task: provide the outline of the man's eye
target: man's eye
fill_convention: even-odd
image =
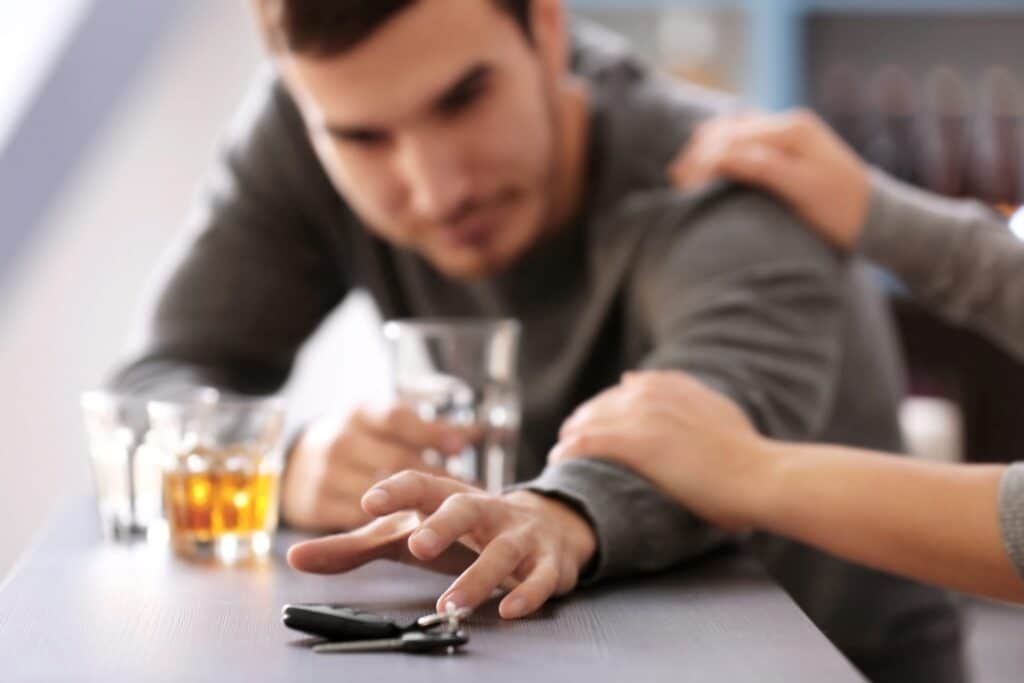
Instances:
[[[362,147],[379,147],[384,145],[388,142],[388,138],[385,134],[371,133],[359,133],[345,136],[344,135],[343,140],[348,143]]]
[[[345,130],[329,129],[330,136],[338,142],[362,148],[375,148],[385,146],[390,140],[390,136],[386,133],[381,131],[367,130]]]
[[[456,90],[448,94],[441,102],[439,107],[442,114],[446,116],[454,116],[468,109],[474,104],[481,99],[486,92],[488,86],[483,82],[473,82],[460,87]]]

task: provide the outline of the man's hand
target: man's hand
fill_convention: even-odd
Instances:
[[[665,372],[628,373],[621,383],[581,406],[563,426],[559,443],[550,454],[549,461],[556,462],[583,457],[596,457],[617,461],[645,476],[680,503],[714,524],[727,529],[743,529],[755,524],[760,499],[768,482],[767,468],[775,461],[765,441],[735,404],[682,372]]]
[[[754,185],[773,193],[786,202],[821,235],[841,247],[850,250],[859,238],[868,210],[870,191],[868,168],[835,132],[810,111],[795,111],[778,114],[736,114],[719,117],[698,126],[687,146],[673,164],[669,174],[675,185],[685,189],[697,187],[714,178],[723,177]]]
[[[300,438],[290,455],[283,483],[282,508],[283,517],[291,525],[308,530],[331,531],[353,529],[371,520],[360,506],[360,499],[369,488],[382,479],[403,470],[414,469],[444,474],[442,470],[429,468],[423,463],[422,452],[430,448],[444,455],[456,455],[468,444],[465,429],[440,422],[430,422],[420,419],[412,409],[403,405],[380,409],[365,407],[358,409],[345,419],[323,418],[312,424]]]
[[[450,602],[459,607],[475,607],[487,600],[495,589],[503,587],[512,589],[499,605],[500,616],[510,619],[525,616],[540,608],[550,597],[567,593],[576,585],[579,571],[594,554],[597,542],[588,523],[564,504],[523,490],[496,497],[461,482],[416,471],[405,471],[381,482],[366,493],[362,501],[365,512],[381,518],[357,531],[298,544],[289,550],[288,561],[295,569],[319,573],[344,572],[375,559],[392,559],[448,573],[462,573],[436,602],[440,611]]]

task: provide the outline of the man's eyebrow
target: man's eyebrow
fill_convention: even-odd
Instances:
[[[443,92],[435,101],[434,108],[442,111],[455,109],[473,96],[481,86],[485,86],[492,76],[494,71],[493,66],[486,63],[478,63],[469,69],[457,80],[447,88]]]
[[[448,111],[456,109],[475,94],[480,87],[485,85],[495,72],[493,66],[485,63],[478,63],[467,70],[456,80],[442,91],[430,104],[430,111]],[[352,141],[371,141],[385,138],[388,134],[388,129],[368,124],[342,124],[325,122],[323,127],[332,137]]]

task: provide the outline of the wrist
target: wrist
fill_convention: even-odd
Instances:
[[[561,531],[571,558],[577,570],[581,570],[592,560],[597,548],[597,539],[594,531],[587,519],[570,505],[552,497],[530,491],[518,490],[503,495],[506,500],[538,513],[556,529]]]
[[[846,211],[842,223],[839,227],[841,246],[848,251],[855,250],[859,244],[867,222],[872,199],[873,189],[869,169],[858,159],[853,159],[853,164],[846,190]]]
[[[788,451],[794,445],[776,441],[763,437],[759,437],[752,450],[757,456],[751,460],[750,476],[746,478],[748,490],[738,498],[744,502],[740,515],[747,527],[759,530],[772,530],[775,525],[774,520],[784,504],[784,481],[787,463],[789,462]]]

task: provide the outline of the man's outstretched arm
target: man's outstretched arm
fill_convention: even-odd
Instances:
[[[791,213],[763,195],[734,187],[689,200],[671,193],[652,195],[646,205],[634,205],[632,219],[647,221],[652,226],[634,267],[627,307],[631,319],[626,325],[646,330],[652,345],[640,368],[684,370],[730,397],[765,435],[802,441],[818,435],[830,413],[839,371],[845,270],[848,266],[831,248],[808,232]],[[598,541],[597,559],[585,580],[657,570],[704,553],[728,538],[726,533],[703,522],[656,489],[649,481],[618,463],[587,458],[550,465],[527,489],[566,500],[592,522]]]

